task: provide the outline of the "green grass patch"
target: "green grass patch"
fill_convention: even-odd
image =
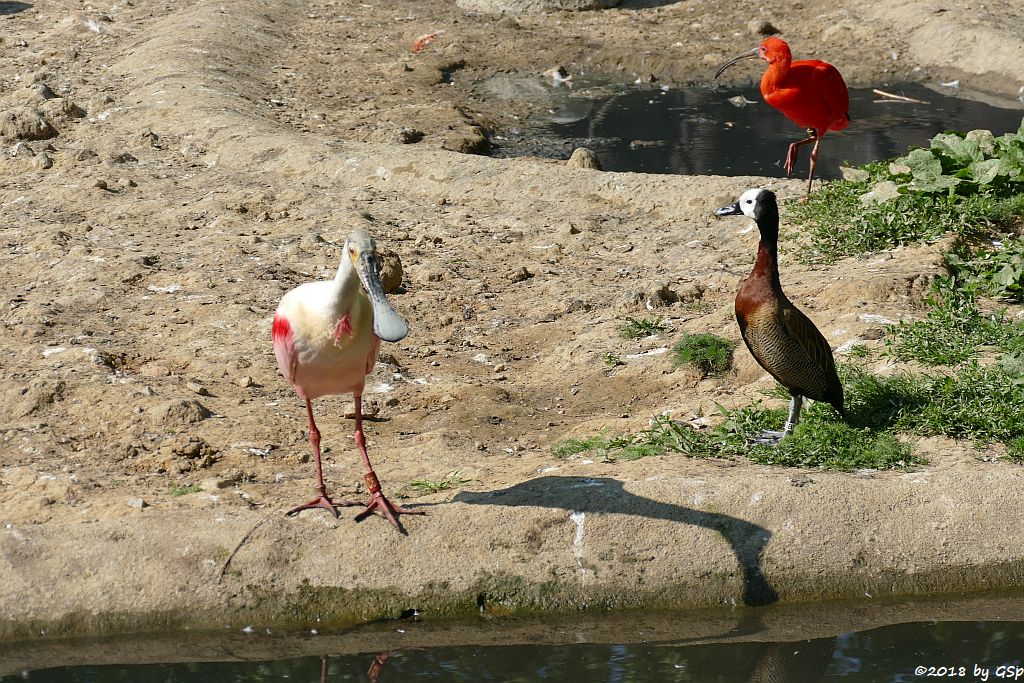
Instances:
[[[667,329],[656,319],[640,319],[627,317],[625,322],[620,326],[619,330],[620,336],[630,339],[636,340],[656,334]]]
[[[557,443],[551,451],[560,458],[587,451],[611,461],[671,453],[703,458],[711,457],[746,458],[755,463],[849,471],[859,469],[901,469],[924,463],[909,444],[899,440],[896,435],[945,436],[982,443],[1001,442],[1006,445],[1009,458],[1024,463],[1024,359],[1016,356],[1000,365],[965,364],[950,375],[899,374],[881,377],[858,367],[841,366],[849,421],[845,423],[828,404],[817,402],[805,406],[795,432],[776,446],[750,443],[763,430],[780,430],[787,415],[784,408],[763,408],[760,403],[739,409],[721,411],[724,420],[712,429],[699,430],[665,416],[655,416],[648,427],[635,433],[572,439]]]
[[[909,446],[898,441],[893,434],[844,424],[827,404],[816,404],[804,410],[804,418],[793,435],[776,446],[750,444],[751,439],[765,429],[780,430],[786,417],[786,409],[765,409],[758,406],[722,411],[724,421],[711,430],[699,430],[665,416],[655,416],[648,427],[636,433],[565,440],[551,449],[559,458],[588,450],[609,461],[630,460],[653,455],[676,453],[692,457],[745,457],[753,462],[800,467],[816,467],[846,471],[863,468],[887,469],[907,467],[923,461],[913,455]]]
[[[925,319],[911,322],[902,322],[891,327],[885,341],[888,353],[901,360],[915,360],[927,365],[954,365],[977,357],[980,348],[986,346],[1006,352],[1024,351],[1024,324],[1008,320],[1002,310],[986,314],[979,310],[976,296],[969,290],[959,287],[953,279],[939,278],[933,285],[933,292],[925,301],[932,307]]]
[[[1019,236],[1003,235],[1000,240],[993,242],[991,247],[984,247],[972,251],[960,249],[946,255],[945,259],[947,267],[965,289],[985,296],[1017,303],[1024,303],[1024,241]],[[1019,207],[1014,210],[1024,216],[1024,195],[1017,197]]]
[[[676,366],[688,365],[699,369],[704,376],[712,376],[720,374],[728,370],[732,363],[732,354],[737,342],[728,340],[711,333],[686,334],[673,348],[673,361]]]
[[[173,497],[177,497],[197,493],[203,490],[197,485],[189,485],[187,486],[176,486],[171,489],[170,494]]]

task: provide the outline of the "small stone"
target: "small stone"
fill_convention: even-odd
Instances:
[[[186,388],[200,396],[210,396],[209,391],[201,384],[194,381],[190,381],[185,383]]]
[[[110,154],[110,161],[117,163],[129,163],[136,162],[139,160],[127,151],[122,151],[120,152],[115,152]]]
[[[377,253],[378,257],[379,274],[383,288],[385,293],[389,294],[397,292],[401,287],[403,276],[403,269],[400,257],[397,253],[389,249],[379,249]]]
[[[377,400],[373,399],[368,400],[364,399],[362,403],[362,417],[376,417],[380,411],[381,405]],[[348,419],[355,419],[355,406],[353,402],[347,406],[344,412],[344,417]]]
[[[32,107],[14,107],[0,114],[0,138],[27,140],[42,140],[56,137],[59,133],[51,124],[38,110]]]
[[[526,267],[521,267],[512,272],[508,276],[511,282],[516,283],[521,282],[533,277],[535,276],[528,271]]]
[[[241,387],[246,388],[253,386],[254,382],[252,376],[245,375],[240,377],[236,380],[236,384]]]
[[[569,235],[576,235],[582,233],[581,229],[574,224],[570,223],[564,231]]]
[[[102,179],[97,179],[93,184],[94,187],[99,189],[106,190],[108,189],[108,185],[106,181]]]
[[[598,170],[603,170],[599,159],[593,151],[585,147],[579,147],[574,150],[566,164],[568,167]]]
[[[424,132],[414,128],[404,127],[399,130],[398,136],[399,142],[403,144],[412,144],[418,142],[424,138]]]
[[[780,33],[779,29],[774,26],[771,22],[765,19],[759,19],[755,18],[748,22],[748,29],[750,33],[756,36],[768,36],[775,35]]]
[[[129,498],[127,501],[127,505],[130,507],[140,509],[148,507],[148,503],[141,498]]]
[[[98,154],[94,150],[87,148],[83,148],[78,151],[73,157],[75,161],[81,162],[85,162],[93,160],[97,158]]]
[[[37,83],[30,87],[30,89],[35,97],[42,101],[53,99],[57,97],[53,90],[45,83]]]
[[[147,377],[163,377],[171,375],[170,369],[165,366],[153,364],[146,364],[141,367],[140,374]]]
[[[33,163],[36,167],[44,170],[53,167],[53,161],[49,154],[43,152],[35,157]]]
[[[879,340],[883,338],[885,334],[884,330],[879,327],[874,327],[863,330],[859,336],[865,340]]]
[[[201,490],[209,492],[216,492],[223,489],[228,488],[234,485],[236,482],[229,478],[212,477],[201,480],[199,486]]]
[[[35,153],[30,146],[23,142],[18,142],[11,148],[10,153],[12,157],[26,159],[34,157]]]
[[[173,399],[159,404],[147,410],[147,417],[152,424],[162,426],[177,426],[198,423],[212,415],[211,411],[194,399]]]
[[[840,169],[843,179],[850,182],[860,182],[868,180],[870,176],[869,171],[844,166],[840,166]]]

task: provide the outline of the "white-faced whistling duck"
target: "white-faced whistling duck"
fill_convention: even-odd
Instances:
[[[755,442],[774,444],[792,432],[797,422],[804,397],[830,403],[845,419],[843,389],[837,374],[831,348],[826,339],[810,320],[788,300],[782,289],[779,276],[777,246],[779,227],[779,214],[775,194],[768,190],[755,188],[745,191],[735,204],[716,210],[718,216],[742,214],[754,219],[761,234],[755,264],[751,273],[741,286],[735,300],[735,312],[744,342],[757,362],[791,393],[792,398],[783,432],[765,431]]]

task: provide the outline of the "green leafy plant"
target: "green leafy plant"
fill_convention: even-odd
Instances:
[[[954,251],[945,255],[946,266],[966,287],[984,295],[1017,303],[1024,303],[1024,240],[1018,237],[1004,236],[1002,240],[992,242],[992,248],[985,247],[978,249],[972,253],[962,250]],[[1019,198],[1022,206],[1021,214],[1024,214],[1024,194]]]
[[[697,368],[706,376],[718,375],[726,371],[731,367],[732,354],[737,342],[728,340],[711,333],[686,334],[673,348],[673,361],[676,366],[689,365]]]
[[[619,329],[620,335],[629,339],[639,339],[664,331],[666,328],[656,319],[640,319],[627,317],[626,322],[621,325]]]
[[[945,133],[935,136],[928,149],[915,149],[905,156],[886,162],[867,164],[850,175],[851,180],[839,180],[822,185],[805,203],[790,203],[789,210],[806,238],[795,251],[797,258],[805,262],[832,262],[840,258],[887,249],[900,245],[936,238],[947,233],[963,235],[986,235],[1019,229],[1024,221],[1024,126],[1024,120],[1019,131],[996,138],[990,131],[973,131],[967,134]]]

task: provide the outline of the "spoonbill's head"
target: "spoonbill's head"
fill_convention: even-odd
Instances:
[[[373,330],[375,335],[383,341],[398,342],[408,334],[408,326],[405,320],[392,308],[385,295],[378,272],[375,241],[365,230],[357,229],[350,234],[344,246],[344,257],[349,259],[371,304],[373,315]]]

